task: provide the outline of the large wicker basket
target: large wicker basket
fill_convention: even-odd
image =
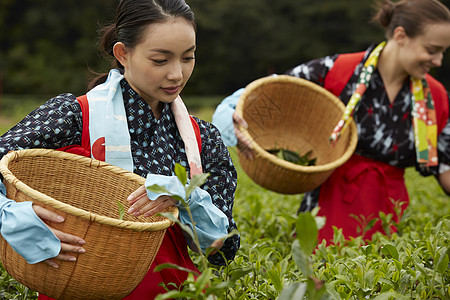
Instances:
[[[357,132],[354,122],[344,131],[340,139],[334,147],[330,145],[329,137],[334,127],[342,116],[345,107],[339,99],[323,88],[307,80],[285,75],[278,75],[259,79],[249,84],[244,90],[237,104],[236,112],[248,122],[248,129],[240,128],[243,132],[252,142],[257,157],[249,161],[239,150],[238,155],[241,166],[248,176],[259,185],[273,191],[285,194],[292,194],[301,193],[312,190],[322,184],[336,168],[348,160],[354,151],[357,143]],[[316,164],[312,166],[298,165],[279,158],[266,150],[281,149],[300,152],[301,156],[312,149],[311,157],[317,158]]]
[[[0,162],[0,171],[3,176],[8,198],[18,201],[30,201],[56,212],[66,218],[63,223],[51,225],[56,229],[79,236],[86,240],[86,253],[78,255],[76,262],[58,262],[61,268],[55,269],[44,263],[29,264],[10,247],[3,238],[0,238],[0,258],[7,272],[18,281],[33,290],[57,299],[121,299],[130,293],[140,282],[148,271],[161,244],[166,229],[174,223],[162,216],[148,217],[134,217],[125,213],[123,220],[119,220],[119,206],[117,201],[121,202],[127,211],[129,206],[126,199],[130,193],[142,185],[145,179],[135,174],[103,162],[80,156],[59,151],[42,149],[32,149],[11,152],[4,156]],[[166,210],[178,217],[178,211],[175,206]]]

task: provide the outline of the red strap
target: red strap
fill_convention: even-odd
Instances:
[[[84,96],[77,97],[77,101],[78,101],[81,107],[82,115],[82,121],[83,125],[82,132],[82,138],[81,145],[84,149],[90,150],[90,145],[89,124],[89,105],[87,97],[87,95],[82,95]]]
[[[199,151],[201,154],[202,146],[202,142],[200,132],[199,126],[198,124],[192,116],[190,116],[191,121],[196,137],[198,145]]]
[[[350,53],[340,54],[335,61],[333,66],[328,72],[326,76],[324,84],[324,88],[326,89],[338,97],[339,97],[350,78],[353,74],[356,67],[362,60],[364,56],[365,52],[359,52],[355,53]]]
[[[81,145],[71,145],[57,149],[56,150],[67,152],[84,156],[89,157],[91,156],[90,146],[89,123],[89,106],[86,95],[78,97],[77,96],[77,100],[81,106],[82,116],[82,124],[83,122]]]
[[[438,129],[438,133],[440,134],[442,130],[443,130],[447,123],[449,112],[448,94],[444,86],[438,81],[430,75],[426,73],[426,80],[430,89],[431,94],[434,102],[436,114]]]

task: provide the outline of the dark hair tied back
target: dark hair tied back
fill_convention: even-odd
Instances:
[[[438,0],[402,0],[395,2],[388,0],[378,1],[377,12],[372,21],[379,23],[382,27],[386,29],[386,36],[388,39],[392,36],[395,29],[400,26],[404,28],[406,33],[409,37],[413,38],[423,33],[423,29],[426,25],[431,24],[450,22],[450,13],[448,8]]]
[[[184,0],[120,0],[116,10],[116,17],[114,23],[105,27],[100,31],[101,35],[100,48],[103,53],[113,58],[113,68],[117,68],[123,73],[125,68],[115,58],[113,52],[113,47],[117,42],[121,42],[131,49],[135,47],[141,40],[144,31],[147,25],[168,20],[172,18],[183,18],[192,24],[195,29],[195,22],[194,13]],[[109,74],[102,74],[92,80],[88,88],[91,89],[97,85],[104,82]]]

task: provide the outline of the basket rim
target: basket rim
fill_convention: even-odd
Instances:
[[[305,166],[299,165],[289,162],[269,153],[265,150],[256,142],[252,142],[252,146],[256,153],[256,156],[260,156],[279,166],[294,172],[311,173],[316,173],[330,171],[340,166],[348,160],[355,150],[358,141],[356,125],[353,119],[352,119],[347,130],[350,130],[350,138],[349,145],[344,153],[337,159],[329,163],[317,166]],[[288,75],[273,75],[258,79],[250,83],[246,86],[239,99],[236,106],[236,113],[243,118],[243,109],[245,100],[251,92],[263,85],[274,82],[286,82],[304,86],[326,96],[330,100],[344,111],[345,107],[343,103],[332,93],[318,85],[305,79]],[[253,139],[248,131],[248,129],[241,126],[239,128],[246,138],[252,141]]]
[[[8,152],[0,161],[0,173],[7,181],[25,194],[53,208],[86,220],[123,229],[127,229],[135,231],[157,231],[166,229],[175,223],[166,217],[163,221],[147,222],[141,222],[121,220],[96,214],[70,205],[55,199],[32,188],[18,179],[14,175],[8,168],[9,162],[18,158],[43,156],[74,161],[92,168],[101,168],[142,184],[145,184],[145,178],[116,166],[91,158],[66,152],[50,149],[34,148],[36,149],[25,149]],[[179,212],[177,206],[171,206],[170,211],[177,219]]]

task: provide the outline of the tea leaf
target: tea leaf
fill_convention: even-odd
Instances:
[[[177,163],[176,162],[174,170],[175,174],[180,181],[183,185],[186,185],[187,181],[187,174],[186,170],[181,164]]]
[[[234,282],[240,279],[246,275],[252,272],[252,269],[250,268],[241,268],[239,269],[231,270],[229,276],[230,274],[230,281],[233,282]]]
[[[440,256],[438,260],[437,265],[436,267],[439,272],[443,274],[447,270],[449,263],[449,257],[447,253],[448,248],[441,248],[439,252]]]
[[[316,222],[313,216],[309,213],[300,213],[297,218],[296,225],[297,238],[304,253],[308,255],[311,254],[317,243],[318,232]]]
[[[209,173],[201,173],[203,174],[199,174],[195,175],[192,177],[188,186],[186,189],[186,197],[188,198],[193,191],[198,187],[202,186],[206,181],[207,177],[211,174]]]
[[[171,290],[163,294],[158,294],[155,299],[156,300],[175,299],[186,299],[191,295],[187,292],[186,292],[175,290]]]
[[[398,261],[398,260],[394,258],[393,261],[395,266],[399,273],[402,269],[402,263]]]
[[[302,299],[303,299],[306,294],[307,289],[307,285],[308,284],[304,283],[295,282],[284,288],[281,294],[278,299],[281,300]]]
[[[362,246],[361,249],[364,254],[364,255],[369,256],[367,255],[371,254],[373,247],[372,245],[364,245],[366,246]]]
[[[281,292],[283,285],[280,279],[280,277],[276,270],[270,270],[266,272],[269,277],[276,290],[279,292]]]
[[[385,255],[387,256],[395,259],[398,260],[399,256],[397,249],[392,245],[388,244],[386,244],[381,248],[381,252]]]
[[[283,159],[287,161],[295,163],[301,160],[300,156],[296,153],[292,151],[280,149],[280,151],[282,154]]]
[[[163,186],[158,185],[154,184],[155,185],[148,186],[147,189],[157,194],[170,194],[168,190]]]
[[[210,269],[208,269],[205,271],[198,277],[197,278],[195,282],[195,286],[197,289],[198,290],[203,290],[209,283],[209,281],[212,275],[212,270]]]
[[[397,293],[398,292],[388,291],[390,292],[383,293],[372,299],[377,300],[383,300],[400,299],[410,299],[410,298],[404,295]]]
[[[295,262],[304,276],[308,278],[312,273],[312,268],[310,264],[309,257],[309,256],[305,254],[300,245],[300,243],[297,238],[293,243],[292,248],[292,252],[293,258]]]
[[[190,273],[193,273],[199,275],[199,273],[190,269],[179,266],[175,264],[169,263],[158,264],[154,269],[154,272],[158,272],[164,269],[175,269],[183,271]]]
[[[311,166],[317,165],[316,164],[317,159],[316,158],[312,158],[314,159],[309,160],[308,164],[306,165]]]
[[[312,154],[312,150],[308,151],[307,153],[302,156],[297,152],[289,150],[283,149],[271,149],[266,151],[278,157],[279,158],[292,163],[305,166],[311,166],[316,164],[316,158],[310,159],[309,160],[309,156]]]
[[[125,210],[123,204],[119,201],[117,200],[118,207],[119,219],[119,220],[123,220],[125,212]]]

